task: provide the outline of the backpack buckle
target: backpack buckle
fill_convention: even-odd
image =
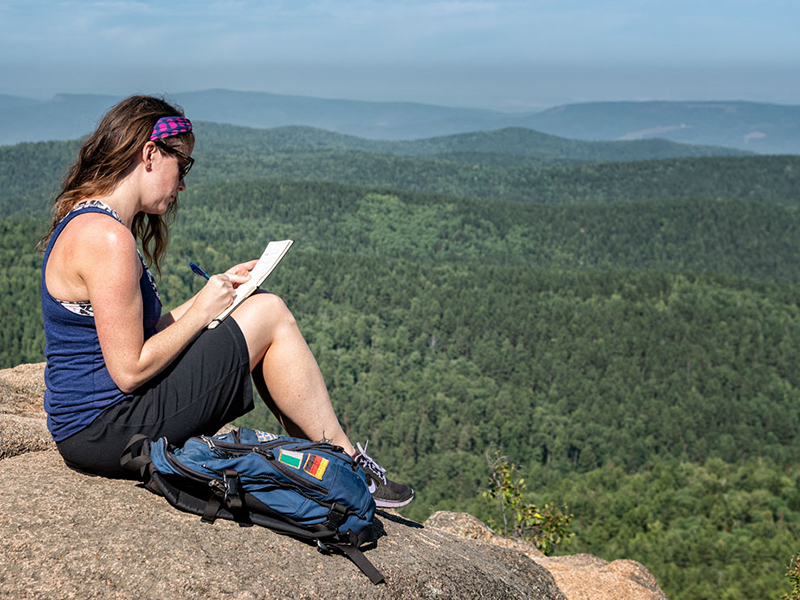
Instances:
[[[240,496],[239,475],[235,470],[227,469],[222,472],[222,482],[224,491],[223,496],[223,502],[228,506],[234,509],[242,508],[242,500]]]
[[[240,494],[240,486],[239,473],[231,469],[227,469],[221,472],[216,472],[221,476],[221,480],[211,479],[208,483],[216,495],[221,497],[221,503],[234,509],[242,508],[242,500]]]
[[[348,513],[347,507],[341,504],[333,502],[324,525],[328,528],[336,532],[341,523],[345,521]]]

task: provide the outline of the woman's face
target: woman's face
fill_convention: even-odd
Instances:
[[[155,143],[155,148],[151,155],[149,186],[153,194],[148,194],[149,200],[145,202],[144,211],[149,213],[164,214],[168,209],[171,203],[177,199],[178,193],[186,189],[186,185],[182,175],[188,172],[192,162],[190,155],[193,148],[193,144],[182,144],[174,148]]]
[[[187,147],[187,144],[180,144],[176,147],[168,145],[163,140],[159,140],[154,142],[161,151],[173,156],[178,160],[179,166],[179,179],[184,179],[193,165],[194,159],[190,156],[192,147]]]

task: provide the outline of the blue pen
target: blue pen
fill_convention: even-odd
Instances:
[[[203,277],[207,280],[211,277],[196,264],[192,262],[190,262],[190,267],[194,273],[195,273]]]

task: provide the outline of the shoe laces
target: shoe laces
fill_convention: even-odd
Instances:
[[[365,453],[368,446],[368,440],[363,449],[360,443],[357,443],[358,454],[355,460],[364,468],[368,468],[380,478],[385,485],[387,482],[385,474],[386,470]]]

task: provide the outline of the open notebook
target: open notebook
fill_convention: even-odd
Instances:
[[[284,256],[292,244],[293,240],[285,240],[281,241],[273,241],[269,243],[255,266],[250,273],[251,277],[248,281],[237,288],[233,302],[208,325],[208,329],[213,329],[247,298],[257,289],[258,289]]]

